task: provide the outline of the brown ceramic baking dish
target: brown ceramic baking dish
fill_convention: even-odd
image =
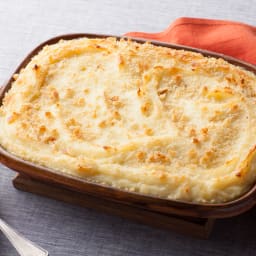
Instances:
[[[43,167],[19,158],[8,152],[4,148],[0,147],[0,161],[5,165],[24,175],[26,175],[37,180],[46,181],[71,190],[81,192],[115,202],[121,202],[128,205],[160,213],[203,218],[223,218],[238,215],[252,208],[256,203],[256,184],[254,184],[248,192],[236,199],[227,203],[211,204],[202,204],[185,202],[159,198],[125,191],[91,182],[86,181],[88,180],[78,178],[57,172],[49,168]],[[256,67],[252,65],[224,55],[184,46],[164,43],[153,41],[152,43],[159,46],[169,47],[177,49],[182,49],[201,53],[205,56],[211,56],[217,58],[222,58],[235,65],[240,66],[249,71],[256,73]],[[107,37],[110,35],[82,34],[69,34],[53,38],[41,44],[32,51],[21,63],[14,73],[18,72],[30,61],[31,57],[35,55],[46,45],[55,43],[62,39],[68,40],[81,37],[97,38]],[[13,80],[12,76],[7,83],[2,88],[0,95],[0,105],[5,94],[10,88]],[[133,40],[141,43],[146,42],[143,40],[134,38]],[[122,37],[114,36],[120,39]]]

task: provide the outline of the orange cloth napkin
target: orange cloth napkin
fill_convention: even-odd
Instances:
[[[220,53],[234,57],[250,63],[256,65],[256,27],[237,22],[221,20],[205,19],[184,17],[176,19],[164,32],[156,33],[131,32],[124,34],[127,36],[146,39],[178,44],[204,49]]]

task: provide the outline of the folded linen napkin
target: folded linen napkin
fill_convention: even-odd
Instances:
[[[127,36],[146,39],[178,44],[199,48],[225,54],[256,65],[256,27],[238,22],[222,20],[205,19],[195,18],[183,17],[175,20],[168,28],[161,32],[157,33],[131,32],[124,34]]]

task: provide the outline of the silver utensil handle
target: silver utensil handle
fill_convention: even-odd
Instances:
[[[5,222],[1,219],[0,220],[0,230],[5,234],[9,241],[10,241],[17,251],[21,256],[47,256],[48,254],[48,252],[25,238],[16,231],[13,229]]]

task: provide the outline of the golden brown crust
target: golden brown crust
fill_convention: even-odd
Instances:
[[[255,180],[255,150],[256,135],[254,131],[256,124],[256,78],[254,74],[232,65],[221,59],[207,58],[197,53],[154,46],[149,43],[141,44],[125,40],[118,41],[114,38],[100,39],[81,38],[67,41],[62,40],[57,44],[44,47],[19,74],[15,74],[15,79],[9,92],[4,97],[3,105],[0,109],[0,142],[7,150],[27,160],[73,175],[87,178],[123,189],[166,198],[198,202],[223,202],[236,198],[247,190]]]

